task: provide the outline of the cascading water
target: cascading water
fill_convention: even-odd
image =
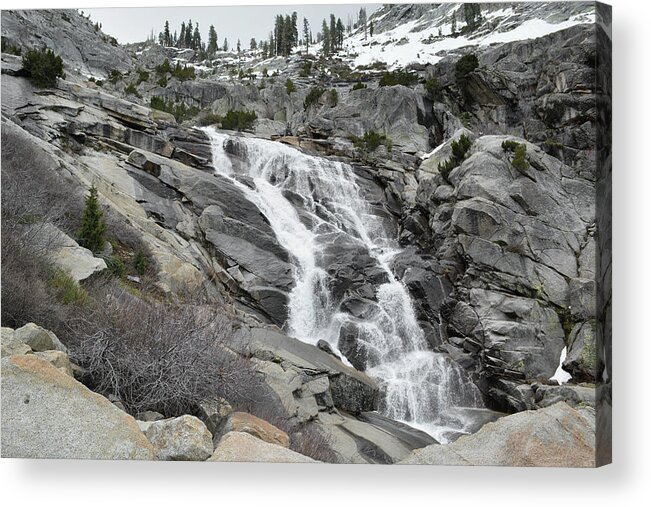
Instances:
[[[447,357],[429,350],[422,330],[418,324],[408,291],[392,273],[389,262],[400,251],[386,233],[382,217],[372,211],[362,195],[352,168],[344,163],[307,155],[296,149],[272,141],[230,136],[205,127],[211,139],[214,169],[234,182],[267,218],[279,242],[291,255],[294,269],[295,285],[289,296],[288,309],[288,333],[296,338],[314,344],[323,339],[339,352],[341,330],[352,326],[355,330],[355,345],[363,360],[363,369],[381,382],[383,394],[380,410],[386,416],[426,431],[443,443],[466,430],[467,421],[459,407],[483,407],[478,390],[459,367]],[[366,294],[367,310],[356,316],[342,309],[342,297],[333,286],[337,274],[329,273],[332,256],[341,247],[366,257],[377,282],[373,287],[373,294]],[[234,162],[223,146],[227,141],[238,143],[241,160]],[[254,185],[246,185],[238,180],[238,175],[250,176]]]

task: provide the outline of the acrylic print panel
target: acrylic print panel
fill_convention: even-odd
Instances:
[[[2,11],[2,457],[47,458],[595,467],[610,462],[611,365],[610,56],[610,6],[591,2],[545,3],[246,6],[242,7]]]

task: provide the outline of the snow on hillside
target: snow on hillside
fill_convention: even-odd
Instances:
[[[390,69],[406,66],[411,63],[434,64],[444,57],[440,52],[476,45],[485,45],[537,38],[583,23],[594,23],[595,15],[593,10],[570,16],[564,20],[559,20],[558,16],[548,16],[548,20],[535,17],[527,19],[520,13],[511,8],[503,8],[483,13],[483,21],[479,28],[469,34],[453,36],[450,14],[457,13],[457,19],[463,19],[462,14],[457,11],[463,7],[459,5],[430,20],[417,19],[399,24],[393,28],[364,38],[364,33],[360,30],[344,40],[344,52],[351,60],[353,66],[369,65],[375,62],[385,62]],[[457,20],[457,32],[461,31],[466,23]],[[381,22],[387,12],[374,19],[375,23]]]

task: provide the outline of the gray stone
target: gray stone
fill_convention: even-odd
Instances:
[[[67,350],[65,346],[61,343],[54,333],[39,326],[33,323],[29,323],[15,330],[14,333],[14,339],[24,343],[31,347],[32,351],[39,352],[53,350],[57,350],[65,353]]]
[[[535,393],[535,402],[537,407],[543,408],[562,401],[574,408],[578,408],[587,406],[595,408],[596,387],[592,387],[577,385],[559,385],[561,386],[538,384],[534,384],[532,387]]]
[[[204,423],[213,436],[217,435],[225,420],[233,410],[229,403],[224,398],[219,398],[217,399],[210,399],[204,400],[198,404],[197,411],[197,415]]]
[[[163,415],[157,412],[153,411],[147,411],[136,414],[136,420],[144,422],[153,422],[165,419]]]
[[[14,330],[7,327],[2,327],[1,334],[1,357],[16,355],[22,355],[32,353],[31,347],[20,340],[16,339]]]
[[[203,461],[210,457],[213,451],[212,436],[202,421],[193,416],[185,415],[179,417],[150,422],[146,423],[145,435],[154,447],[157,459],[163,460],[186,461]]]

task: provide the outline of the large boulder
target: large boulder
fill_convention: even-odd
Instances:
[[[201,420],[193,416],[184,415],[179,417],[151,422],[142,424],[147,438],[154,447],[157,459],[177,461],[202,461],[207,459],[213,452],[212,435]]]
[[[462,437],[453,443],[444,446],[432,445],[415,451],[399,464],[426,464],[449,465],[583,467],[594,467],[596,448],[594,411],[584,410],[578,411],[563,402],[535,411],[523,412],[505,417],[486,425],[478,432],[472,435]]]
[[[53,350],[67,352],[66,348],[59,340],[54,333],[39,326],[33,323],[28,323],[14,331],[13,339],[29,345],[33,351],[38,352]]]
[[[263,441],[247,433],[237,432],[230,432],[225,435],[217,445],[213,454],[207,461],[248,462],[289,463],[314,463],[317,461],[279,445],[271,444]]]
[[[73,239],[62,231],[52,225],[46,224],[43,228],[43,236],[41,239],[44,243],[47,242],[49,257],[55,265],[63,270],[68,274],[77,282],[84,280],[99,272],[104,271],[107,267],[106,262],[102,259],[94,256],[90,250],[81,246]]]
[[[2,457],[69,459],[132,459],[149,460],[155,457],[154,449],[133,418],[113,405],[105,398],[93,392],[40,357],[30,354],[2,359]]]

